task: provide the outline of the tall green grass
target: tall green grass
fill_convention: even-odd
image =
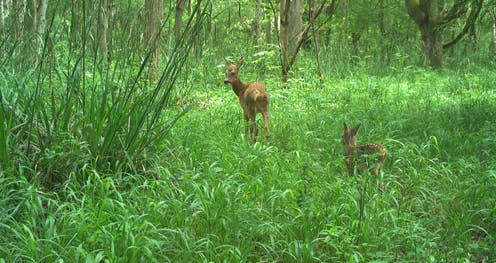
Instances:
[[[68,173],[80,174],[82,167],[89,166],[103,172],[131,171],[135,173],[148,165],[148,151],[161,141],[180,116],[187,112],[188,108],[167,110],[172,103],[173,90],[198,35],[202,29],[210,3],[198,1],[185,25],[183,34],[179,41],[162,49],[163,64],[157,77],[150,77],[149,57],[153,49],[141,51],[139,39],[129,39],[120,51],[123,59],[116,58],[108,64],[98,60],[98,52],[92,52],[91,31],[87,25],[93,23],[91,15],[84,16],[80,47],[75,49],[68,41],[61,23],[51,23],[43,37],[45,44],[39,54],[33,53],[39,58],[33,67],[32,60],[24,59],[28,54],[21,52],[24,45],[20,42],[3,42],[2,61],[19,61],[17,63],[4,64],[0,81],[2,88],[0,94],[2,106],[0,110],[1,123],[0,158],[2,168],[17,172],[23,167],[29,170],[29,179],[50,188],[56,187],[68,179]],[[51,21],[60,15],[55,8]]]
[[[273,78],[266,78],[271,96],[271,138],[266,142],[251,144],[242,137],[243,132],[241,110],[232,91],[221,84],[203,90],[197,82],[192,94],[197,106],[177,121],[167,138],[160,141],[160,151],[145,171],[100,171],[91,166],[83,166],[78,173],[71,172],[56,194],[36,187],[21,177],[16,178],[2,174],[1,192],[2,208],[0,257],[7,262],[20,261],[52,262],[56,261],[119,262],[260,262],[476,262],[494,259],[496,182],[494,161],[495,100],[493,84],[496,77],[490,70],[482,68],[434,72],[412,68],[401,72],[377,76],[357,72],[353,77],[328,79],[318,88],[304,81],[299,88],[281,88]],[[339,140],[343,121],[362,124],[358,142],[378,141],[386,145],[390,153],[383,172],[378,179],[368,174],[351,178],[346,174]],[[386,187],[382,192],[378,186],[382,181]],[[87,179],[81,181],[73,177],[82,176]],[[217,76],[222,80],[222,69]]]

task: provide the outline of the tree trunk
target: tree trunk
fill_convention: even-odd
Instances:
[[[330,5],[325,8],[325,15],[327,16],[326,20],[330,21],[334,15],[337,8],[337,3],[338,5],[339,0],[333,0]],[[331,42],[332,28],[331,26],[328,26],[324,34],[324,40],[326,43],[330,43]],[[327,45],[322,46],[325,48],[326,46]]]
[[[80,4],[80,0],[71,0],[72,4],[71,5],[71,11],[70,40],[71,48],[74,49],[79,47],[81,41],[80,40],[81,23],[82,5]]]
[[[270,12],[266,9],[264,9],[264,13],[265,12],[267,17],[267,21],[265,25],[265,40],[267,44],[273,43],[272,42],[272,22]]]
[[[311,25],[313,41],[314,45],[314,50],[316,58],[317,65],[316,70],[319,77],[320,82],[322,82],[322,74],[320,58],[319,41],[318,32],[315,27],[315,24],[314,17],[316,17],[316,10],[314,6],[314,2],[315,1],[311,0],[309,2],[309,10],[310,8],[309,15],[309,21]]]
[[[114,15],[115,9],[115,5],[114,0],[107,0],[108,2],[107,24],[108,25],[107,32],[107,46],[108,50],[107,54],[108,58],[107,57],[107,62],[111,62],[113,57],[114,40],[113,36],[115,35],[113,33],[115,21],[114,23],[115,16]]]
[[[354,55],[349,50],[349,41],[348,41],[350,37],[350,19],[351,0],[344,0],[342,6],[343,18],[342,25],[343,29],[341,31],[341,37],[339,41],[342,42],[337,44],[336,47],[341,55],[342,58],[348,60],[346,61],[351,61],[350,56]]]
[[[32,43],[32,42],[35,37],[36,30],[38,22],[38,16],[36,9],[37,9],[37,5],[36,0],[27,0],[26,3],[26,12],[24,16],[24,39]]]
[[[38,38],[42,40],[43,38],[44,33],[46,25],[46,14],[48,7],[48,0],[39,0],[39,3],[37,7],[38,24],[36,30],[36,34]]]
[[[25,21],[26,5],[26,0],[17,0],[13,0],[12,5],[12,10],[16,10],[10,13],[14,16],[14,21],[13,25],[14,37],[15,41],[21,41],[22,35],[22,26]]]
[[[258,45],[259,43],[260,34],[261,30],[261,23],[263,19],[261,9],[261,0],[256,0],[255,14],[258,16],[256,19],[253,19],[253,33],[254,31],[253,38],[253,43],[254,45]]]
[[[98,17],[98,27],[97,31],[98,43],[98,49],[100,54],[100,58],[102,62],[107,62],[108,56],[108,45],[107,40],[108,26],[109,8],[109,4],[108,0],[99,0],[100,5],[96,5]]]
[[[443,60],[442,40],[440,32],[437,28],[442,19],[441,19],[438,8],[438,1],[433,1],[429,2],[425,0],[418,2],[415,0],[405,0],[405,4],[409,15],[415,22],[420,29],[424,55],[429,62],[428,63],[433,69],[441,68]]]
[[[7,31],[10,31],[6,28],[12,25],[6,25],[7,16],[8,18],[11,13],[14,13],[10,11],[13,10],[16,12],[23,12],[23,10],[12,9],[15,8],[15,3],[12,2],[12,0],[1,0],[0,3],[0,36],[3,36],[9,32]]]
[[[303,28],[302,23],[303,9],[303,0],[297,0],[293,1],[289,0],[280,0],[280,37],[282,82],[286,83],[288,79],[288,74],[292,66],[295,62],[304,39],[301,37],[308,33],[311,26],[311,22]],[[318,17],[323,9],[326,2],[323,2],[313,16],[312,20]]]
[[[24,17],[24,23],[25,27],[24,34],[24,40],[27,41],[27,47],[28,51],[33,57],[35,64],[38,60],[38,55],[42,46],[43,40],[43,34],[45,29],[46,19],[46,13],[48,5],[48,0],[28,0],[26,3],[26,13]]]
[[[276,41],[279,40],[280,40],[280,32],[281,28],[280,23],[280,13],[275,12],[273,19],[273,34],[275,37]]]
[[[153,70],[157,69],[160,59],[160,49],[158,48],[159,40],[159,32],[161,27],[163,16],[163,0],[145,0],[145,37],[146,45],[151,52],[150,57],[150,64]]]
[[[5,18],[7,17],[8,13],[8,8],[6,0],[1,0],[0,3],[0,35],[3,39],[4,37],[4,33],[6,32],[5,27]]]
[[[477,50],[477,34],[476,30],[475,23],[470,26],[468,33],[469,40],[466,47],[467,51],[474,52]]]
[[[174,34],[176,43],[178,43],[182,33],[183,20],[182,19],[184,11],[185,1],[187,0],[177,0],[176,7],[175,17],[174,30]]]
[[[443,0],[405,0],[405,4],[408,14],[417,25],[421,31],[421,35],[424,51],[424,55],[428,58],[430,66],[436,69],[442,67],[443,61],[443,49],[447,49],[455,44],[468,32],[470,28],[475,22],[480,13],[480,11],[484,0],[456,1],[449,10]],[[465,15],[469,9],[467,6],[470,1],[471,4],[470,13],[462,30],[454,39],[445,44],[442,43],[442,35],[446,26],[451,22],[456,20]]]
[[[382,39],[381,52],[381,61],[384,65],[388,59],[387,58],[388,44],[386,31],[385,18],[386,14],[385,9],[384,0],[379,0],[379,28],[381,35]]]
[[[443,64],[443,55],[442,38],[440,34],[435,31],[432,27],[428,25],[424,25],[421,29],[421,36],[423,44],[424,53],[428,61],[430,67],[437,69],[441,68]]]
[[[351,42],[352,50],[351,59],[350,61],[354,64],[356,64],[357,63],[360,56],[360,52],[359,43],[361,37],[361,33],[357,31],[358,32],[352,32],[351,35]]]
[[[289,49],[290,51],[289,42],[289,20],[290,0],[280,0],[280,32],[281,54],[281,60],[282,80],[285,84],[288,80],[289,64]]]
[[[41,42],[42,36],[45,28],[47,5],[48,7],[48,0],[28,0],[26,3],[26,12],[24,16],[24,37],[25,39],[34,43],[34,47],[38,47]]]
[[[303,0],[280,0],[280,35],[282,52],[281,53],[282,79],[284,83],[288,81],[288,74],[290,70],[291,65],[290,60],[290,56],[296,56],[299,45],[300,40],[301,42],[302,32]]]
[[[302,40],[303,34],[303,12],[304,4],[303,0],[291,0],[290,8],[289,13],[289,54],[295,54],[298,44]]]

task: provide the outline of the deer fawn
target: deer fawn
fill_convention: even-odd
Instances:
[[[267,92],[264,84],[260,82],[255,82],[246,84],[241,81],[238,74],[240,69],[243,64],[243,58],[235,64],[232,64],[225,60],[226,70],[226,76],[224,82],[226,84],[231,84],[232,89],[239,99],[240,104],[243,110],[245,122],[245,135],[248,135],[248,130],[250,127],[250,135],[253,136],[253,140],[256,141],[258,130],[256,122],[256,114],[261,113],[263,117],[264,129],[265,137],[268,138],[269,134],[269,95]],[[249,127],[248,121],[251,122],[251,126]]]
[[[378,175],[385,159],[388,153],[387,149],[383,146],[379,144],[374,143],[368,144],[356,144],[356,136],[361,125],[359,124],[351,129],[350,130],[345,122],[343,125],[344,129],[341,142],[344,146],[344,151],[345,163],[347,170],[350,175],[353,175],[356,165],[359,173],[363,173],[371,168],[367,162],[367,155],[374,155],[379,156],[375,162],[375,166],[373,172],[374,175]]]

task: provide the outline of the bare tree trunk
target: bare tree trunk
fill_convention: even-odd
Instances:
[[[35,36],[37,26],[38,22],[37,5],[36,0],[27,0],[26,3],[26,12],[24,16],[24,39],[29,41],[31,43]]]
[[[24,23],[25,27],[24,34],[24,40],[27,41],[27,48],[29,53],[33,56],[35,64],[36,64],[38,60],[38,56],[43,43],[43,34],[45,29],[46,19],[46,13],[48,5],[48,0],[28,0],[26,7],[26,14],[24,17]]]
[[[349,46],[349,42],[348,42],[350,30],[350,7],[351,3],[349,2],[352,0],[344,0],[342,9],[343,15],[343,29],[341,33],[340,44],[337,45],[338,52],[341,53],[342,58],[345,59],[350,60],[350,57],[351,53],[348,48]]]
[[[334,0],[330,5],[325,8],[325,14],[327,17],[326,19],[330,21],[334,15],[338,4],[339,0]],[[328,26],[326,30],[324,36],[326,44],[331,42],[332,28],[331,26]],[[323,45],[324,49],[326,48],[326,45]]]
[[[6,20],[7,18],[10,14],[13,7],[13,5],[12,0],[1,0],[0,3],[0,36],[2,36],[8,33],[8,29],[7,29],[9,25],[6,24]],[[23,10],[19,10],[19,12],[23,12]]]
[[[435,28],[441,23],[442,18],[440,17],[438,0],[430,1],[424,1],[417,2],[414,0],[405,0],[405,5],[410,16],[418,26],[420,30],[424,53],[426,59],[431,67],[436,69],[442,67],[443,59],[442,41],[441,32]]]
[[[262,13],[261,10],[261,0],[256,0],[256,4],[255,13],[257,17],[256,19],[253,19],[253,32],[254,30],[253,39],[253,43],[256,45],[258,45],[261,31],[261,23],[263,19]]]
[[[282,80],[285,84],[288,80],[289,66],[289,49],[290,51],[289,42],[289,20],[290,0],[280,0],[280,31],[281,55],[281,60]]]
[[[385,18],[386,14],[385,9],[384,0],[379,0],[379,28],[381,35],[382,39],[381,52],[380,58],[381,56],[381,62],[384,64],[388,59],[387,53],[388,47],[387,32],[386,34]]]
[[[36,30],[36,34],[39,39],[43,39],[43,35],[45,30],[46,24],[46,14],[48,7],[48,0],[40,0],[37,8],[38,24]]]
[[[160,59],[160,49],[158,48],[159,40],[159,33],[162,22],[163,16],[163,0],[145,0],[145,37],[146,45],[151,51],[150,60],[150,64],[153,70],[157,69]]]
[[[26,0],[26,12],[24,15],[24,27],[22,33],[22,37],[24,53],[25,62],[29,65],[36,65],[38,61],[37,58],[37,44],[38,36],[36,35],[37,31],[38,23],[38,12],[36,12],[36,0]]]
[[[110,8],[109,7],[109,0],[100,0],[100,5],[96,5],[98,17],[98,27],[97,31],[98,41],[98,48],[100,55],[100,60],[106,63],[108,59],[108,45],[107,41],[108,27],[108,20]]]
[[[72,49],[79,47],[81,41],[79,39],[80,34],[81,30],[81,23],[82,5],[80,4],[80,0],[71,0],[72,4],[71,5],[71,24],[70,29],[71,27],[70,40],[70,44]]]
[[[268,13],[266,9],[265,11],[268,17],[267,21],[265,25],[265,40],[267,44],[273,43],[272,42],[272,23],[270,13],[269,11]]]
[[[11,12],[12,16],[15,16],[13,26],[14,30],[14,37],[15,41],[21,41],[22,35],[22,26],[25,20],[24,17],[25,17],[26,9],[26,1],[31,1],[29,0],[13,0],[12,5],[12,10],[15,10],[15,12]]]
[[[429,62],[429,66],[436,69],[442,67],[443,63],[443,57],[442,38],[440,34],[435,31],[432,27],[428,25],[424,25],[421,29],[421,36],[423,44],[424,53]]]
[[[304,5],[303,0],[291,0],[290,8],[289,13],[289,53],[292,54],[296,53],[296,49],[303,36],[303,11]]]
[[[280,39],[280,33],[281,27],[280,23],[281,19],[280,17],[280,13],[276,12],[275,13],[273,19],[273,35],[274,35],[276,40],[279,39]]]
[[[311,23],[307,24],[304,29],[302,25],[301,26],[303,13],[301,8],[303,8],[303,4],[302,0],[290,1],[292,0],[280,0],[280,37],[282,82],[286,83],[288,79],[288,74],[292,66],[295,62],[299,51],[303,42],[303,36],[307,34],[311,26]],[[313,15],[312,21],[319,16],[325,5],[324,1],[320,6],[316,12],[311,14]],[[331,5],[335,5],[335,1],[331,1]],[[291,12],[297,12],[292,15]],[[295,29],[299,27],[299,31]],[[292,7],[293,4],[296,5]]]
[[[174,30],[174,34],[176,43],[178,42],[181,36],[183,23],[182,16],[183,18],[184,9],[184,5],[186,0],[177,0],[176,7],[175,17]]]
[[[39,0],[39,2],[37,8],[38,25],[37,25],[35,34],[36,38],[35,40],[36,62],[38,63],[39,59],[41,58],[44,46],[49,43],[45,43],[46,14],[47,13],[48,5],[48,0]]]
[[[8,9],[6,0],[1,0],[0,3],[0,36],[2,36],[3,37],[6,30],[5,29],[5,18],[7,17],[8,13]]]
[[[107,31],[107,44],[108,50],[107,54],[108,58],[107,57],[107,62],[111,62],[113,57],[114,38],[112,37],[114,36],[113,31],[115,22],[114,21],[115,16],[114,15],[115,9],[115,5],[114,0],[107,0],[108,2],[107,23],[108,26]]]
[[[405,5],[408,13],[420,29],[424,50],[424,54],[429,61],[429,65],[433,68],[441,68],[443,64],[443,49],[447,49],[455,44],[468,32],[470,28],[475,22],[480,13],[480,11],[484,0],[459,1],[455,1],[452,7],[448,9],[444,0],[405,0]],[[446,26],[449,22],[454,21],[465,15],[469,9],[467,6],[469,2],[472,3],[468,17],[462,30],[452,40],[444,45],[442,35]]]
[[[315,9],[313,0],[309,0],[309,10],[310,8],[309,15],[309,19],[311,26],[314,45],[314,53],[315,51],[317,65],[316,70],[319,77],[320,82],[322,82],[322,75],[320,58],[320,54],[318,36],[318,32],[315,27],[315,23],[314,19],[316,15],[316,10]]]

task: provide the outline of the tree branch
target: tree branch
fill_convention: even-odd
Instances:
[[[296,48],[294,52],[288,65],[289,65],[290,68],[294,63],[295,61],[300,48],[305,39],[301,38],[299,38]],[[313,17],[313,20],[315,20],[320,14],[327,2],[328,1],[324,1],[320,6],[319,8]],[[306,35],[309,30],[311,26],[311,23],[308,23],[305,28],[300,34],[302,35]]]
[[[323,26],[327,24],[333,17],[336,11],[338,6],[339,0],[332,0],[332,1],[328,7],[326,8],[328,8],[327,12],[329,12],[327,19],[323,22],[320,25],[316,26],[316,31],[320,30]]]
[[[454,45],[467,33],[471,26],[473,26],[478,17],[480,13],[483,2],[483,0],[473,0],[472,3],[472,8],[469,17],[468,17],[463,29],[462,30],[454,39],[447,43],[443,45],[443,49],[446,49]]]
[[[467,5],[470,1],[468,0],[457,0],[453,6],[448,12],[442,19],[442,24],[448,23],[464,15],[465,15],[468,10]]]

